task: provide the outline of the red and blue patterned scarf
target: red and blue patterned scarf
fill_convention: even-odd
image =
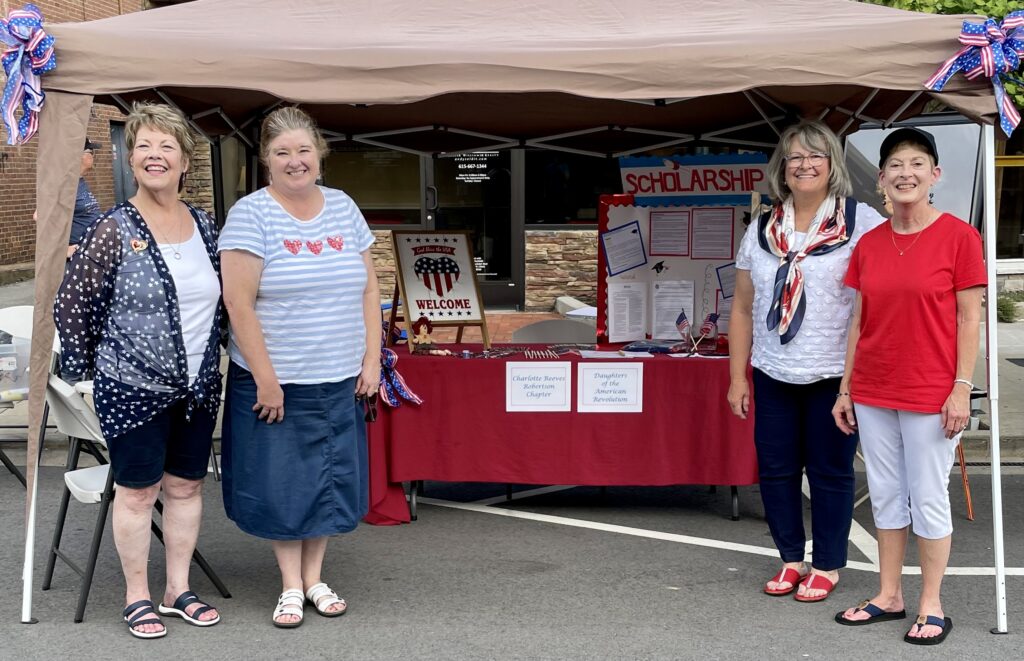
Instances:
[[[803,321],[806,305],[804,298],[804,278],[800,264],[806,257],[826,254],[845,245],[850,239],[854,229],[856,200],[847,197],[844,205],[841,197],[825,200],[811,224],[809,235],[801,248],[792,244],[794,235],[792,201],[776,205],[759,218],[758,235],[759,243],[763,249],[780,258],[780,262],[775,279],[771,303],[766,320],[768,330],[778,330],[782,344],[786,344],[796,336]]]

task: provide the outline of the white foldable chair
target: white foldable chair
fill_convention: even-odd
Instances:
[[[67,435],[70,439],[69,452],[64,479],[65,483],[42,586],[43,591],[50,588],[57,558],[59,558],[81,577],[81,584],[74,622],[82,622],[106,522],[107,515],[115,486],[112,470],[98,448],[106,446],[97,416],[86,401],[81,392],[52,373],[48,381],[46,397],[58,431]],[[71,497],[84,504],[100,504],[85,568],[80,567],[59,547]],[[193,559],[225,598],[230,598],[230,593],[197,548],[193,554]],[[83,448],[95,457],[100,465],[78,469],[78,462]],[[162,529],[153,521],[150,528],[162,544],[163,540]],[[154,508],[162,515],[162,502],[158,498]]]
[[[597,340],[595,327],[583,322],[566,319],[551,319],[536,322],[523,327],[513,332],[511,340],[514,343],[593,343]]]

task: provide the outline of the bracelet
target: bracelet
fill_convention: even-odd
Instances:
[[[837,399],[844,396],[849,397],[851,393],[847,392],[838,392],[836,396]]]
[[[974,390],[974,384],[966,379],[958,378],[953,381],[954,386],[957,384],[962,384],[967,385],[970,390]]]

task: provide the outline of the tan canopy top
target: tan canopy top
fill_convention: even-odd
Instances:
[[[184,109],[208,135],[227,135],[280,100],[304,104],[324,128],[348,137],[418,128],[388,142],[423,151],[515,144],[588,129],[586,137],[566,136],[552,142],[568,147],[587,145],[608,153],[624,152],[683,135],[773,143],[774,133],[763,119],[821,115],[828,109],[842,109],[826,118],[835,129],[850,129],[864,119],[888,123],[917,113],[930,97],[921,85],[956,49],[961,17],[926,15],[844,0],[731,0],[727,2],[643,0],[401,0],[373,3],[362,0],[202,0],[93,22],[49,26],[56,39],[58,68],[44,79],[45,88],[128,102],[138,98],[167,99]],[[990,83],[955,78],[941,100],[973,119],[992,122],[995,110]]]

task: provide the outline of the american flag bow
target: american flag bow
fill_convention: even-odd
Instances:
[[[0,41],[6,46],[0,56],[0,61],[7,79],[0,98],[0,109],[8,134],[8,144],[13,146],[27,143],[38,129],[38,113],[42,107],[45,97],[41,87],[40,76],[56,68],[57,61],[54,52],[54,39],[42,29],[43,16],[39,8],[32,4],[27,4],[23,9],[10,11],[6,19],[0,18]],[[21,107],[21,118],[16,118],[16,112]]]

